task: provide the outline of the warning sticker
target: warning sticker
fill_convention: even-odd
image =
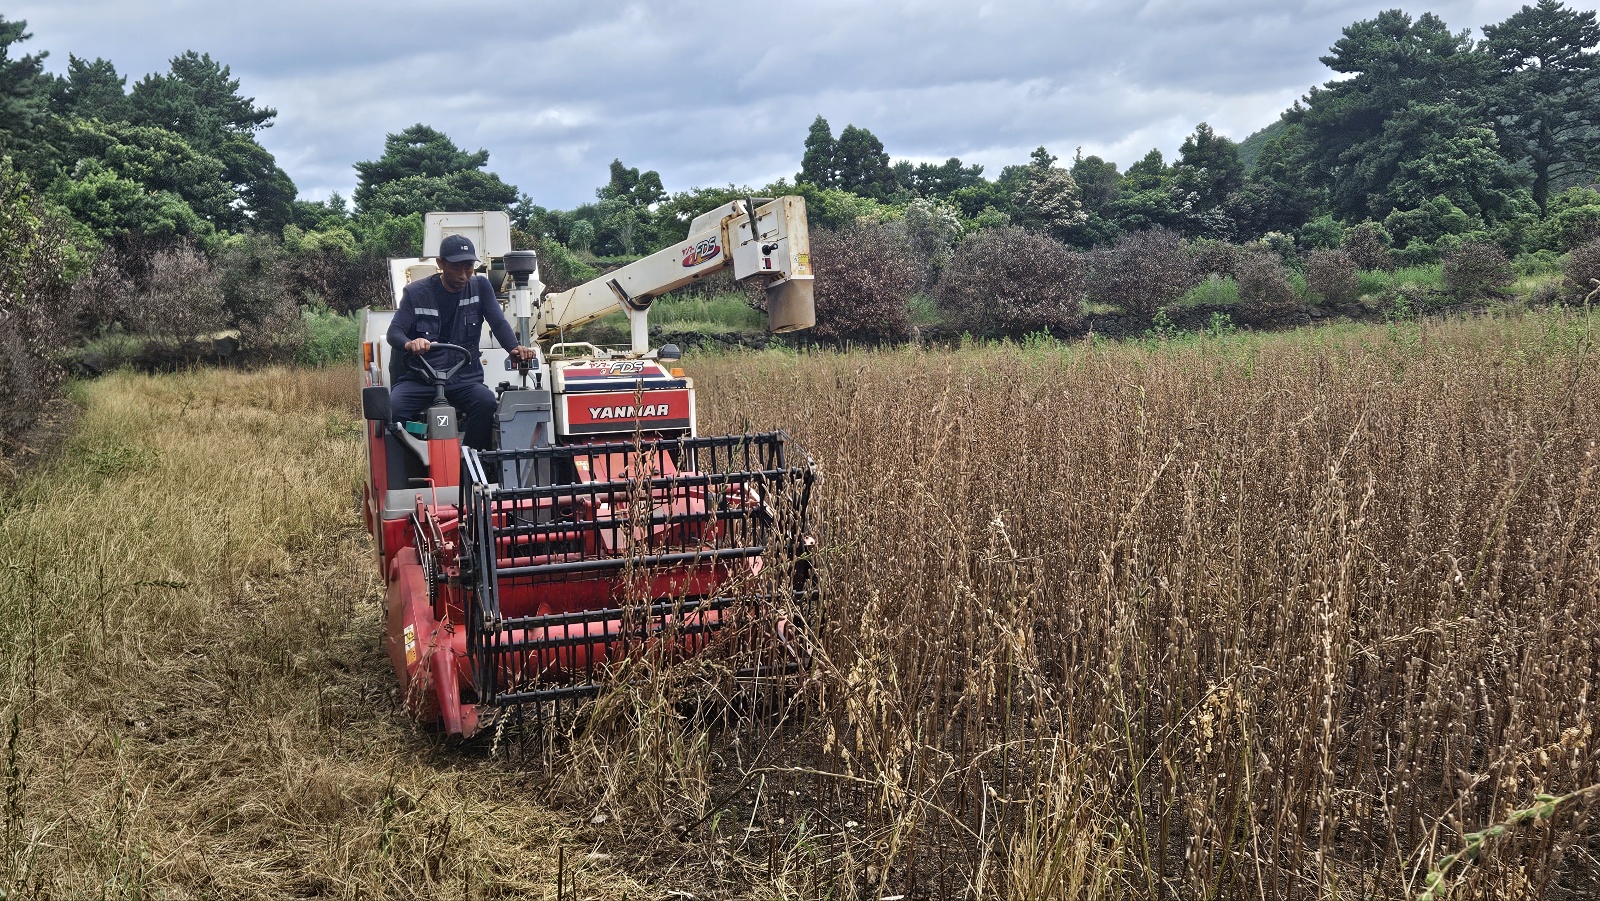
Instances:
[[[413,665],[417,663],[418,658],[417,649],[416,634],[414,625],[409,624],[404,627],[404,643],[407,665]]]

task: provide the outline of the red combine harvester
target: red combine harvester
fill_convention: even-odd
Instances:
[[[807,328],[815,321],[804,202],[798,197],[732,202],[694,219],[686,241],[566,292],[544,294],[533,251],[510,251],[509,223],[503,213],[428,214],[424,248],[435,255],[445,235],[464,234],[481,250],[523,346],[536,349],[534,359],[513,362],[484,329],[480,349],[433,343],[459,360],[438,372],[423,357],[391,349],[385,338],[394,310],[367,311],[363,326],[363,400],[369,465],[363,508],[387,585],[386,646],[412,714],[451,735],[472,736],[510,712],[542,711],[592,695],[632,663],[657,664],[704,652],[722,655],[738,677],[767,681],[795,671],[803,664],[802,617],[811,599],[804,520],[816,470],[784,432],[704,437],[697,433],[694,382],[676,368],[676,347],[648,348],[647,315],[653,298],[731,266],[735,279],[763,278],[772,332]],[[472,355],[507,377],[496,386],[495,450],[464,448],[443,385]],[[396,367],[410,364],[436,391],[422,423],[391,422],[389,393]],[[630,320],[631,347],[609,350],[563,339],[565,331],[619,310]],[[396,301],[407,283],[438,271],[428,257],[390,261]]]

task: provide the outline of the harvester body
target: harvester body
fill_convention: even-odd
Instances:
[[[816,470],[782,431],[705,437],[698,434],[694,382],[675,366],[676,348],[649,349],[645,321],[654,296],[725,267],[766,280],[776,328],[810,325],[810,275],[803,200],[738,201],[696,219],[685,242],[568,292],[544,296],[532,254],[509,252],[491,260],[491,274],[503,265],[511,318],[533,359],[514,362],[485,329],[478,347],[457,349],[479,357],[487,373],[499,373],[493,450],[463,448],[456,416],[440,389],[422,424],[390,422],[388,391],[406,356],[384,340],[394,310],[367,311],[362,340],[368,474],[363,509],[386,584],[386,648],[411,713],[451,735],[472,736],[509,711],[543,710],[592,695],[614,678],[712,650],[742,679],[777,679],[794,672],[806,658],[800,635],[811,596],[805,516]],[[619,308],[630,318],[632,346],[614,351],[560,340],[566,328]],[[479,247],[499,248],[504,226],[493,213],[429,216],[428,251],[446,234],[468,233]],[[391,262],[397,297],[407,281],[431,274],[428,257]]]

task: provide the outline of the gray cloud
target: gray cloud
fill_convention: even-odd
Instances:
[[[111,59],[132,82],[190,48],[230,64],[243,92],[280,113],[261,139],[309,198],[354,188],[353,163],[379,155],[385,135],[420,121],[441,129],[464,147],[491,151],[490,168],[547,206],[565,208],[592,199],[612,158],[659,171],[669,190],[716,184],[759,184],[796,172],[806,130],[814,116],[870,128],[896,159],[941,160],[956,155],[995,174],[1041,144],[1064,158],[1080,147],[1126,166],[1155,146],[1169,157],[1201,120],[1237,140],[1273,121],[1292,101],[1331,75],[1317,60],[1349,24],[1394,4],[1353,0],[1188,0],[957,3],[946,0],[828,0],[799,4],[479,1],[452,13],[442,3],[301,0],[243,5],[205,0],[35,0],[5,13],[6,19],[26,19],[35,37],[26,49],[51,51],[50,68],[64,71],[68,54]],[[1503,20],[1526,0],[1449,0],[1428,6],[1457,30]]]

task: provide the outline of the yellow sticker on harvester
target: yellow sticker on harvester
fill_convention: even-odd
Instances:
[[[404,627],[404,642],[407,665],[414,665],[418,659],[417,651],[416,634],[414,625],[409,624]]]

